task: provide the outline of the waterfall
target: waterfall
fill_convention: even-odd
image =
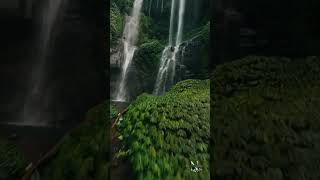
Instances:
[[[22,119],[23,119],[21,124],[28,125],[36,125],[38,126],[47,125],[48,121],[48,115],[46,115],[46,109],[48,102],[46,94],[45,83],[44,79],[46,76],[47,57],[50,52],[50,44],[52,40],[52,31],[53,29],[62,4],[62,0],[48,0],[45,5],[42,12],[42,17],[41,21],[40,34],[37,50],[38,56],[32,70],[30,81],[30,86],[28,90],[27,89],[27,94],[23,109]]]
[[[175,13],[174,15],[175,9],[176,0],[172,0],[171,9],[170,21],[169,36],[169,46],[172,46],[173,44],[173,33],[174,19]]]
[[[149,11],[148,9],[149,13],[148,11],[149,16],[151,16],[152,4],[152,0],[150,0],[149,3]]]
[[[164,0],[161,0],[161,15],[163,13],[164,5]]]
[[[126,86],[126,82],[128,71],[132,61],[135,52],[137,48],[136,45],[138,39],[139,31],[140,12],[142,7],[143,0],[135,0],[133,9],[130,16],[127,19],[124,30],[122,39],[123,41],[123,49],[124,61],[122,64],[122,70],[121,72],[119,86],[117,90],[116,101],[127,101],[128,99],[127,91]]]
[[[179,0],[178,25],[175,40],[174,42],[174,30],[175,22],[174,24],[175,18],[175,13],[177,0],[172,0],[171,9],[170,21],[169,36],[169,43],[165,48],[162,53],[159,69],[154,89],[154,95],[160,95],[164,93],[168,88],[172,86],[174,82],[175,72],[176,67],[177,53],[179,52],[179,48],[183,38],[184,12],[185,14],[185,0]]]
[[[184,22],[184,18],[182,17],[184,17],[185,7],[185,0],[180,0],[179,13],[178,26],[178,30],[176,40],[176,44],[174,45],[180,45],[182,41],[183,29]]]

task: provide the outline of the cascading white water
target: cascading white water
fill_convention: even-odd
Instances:
[[[127,95],[126,82],[128,71],[132,61],[135,52],[137,48],[136,45],[138,38],[139,32],[139,28],[140,14],[143,2],[143,0],[135,0],[131,16],[128,17],[125,26],[122,39],[123,39],[123,49],[124,61],[122,65],[122,72],[121,72],[119,85],[117,90],[116,101],[127,101],[128,99]]]
[[[158,12],[160,11],[160,14],[162,14],[164,9],[164,0],[156,0],[155,4],[153,1],[154,0],[148,0],[147,3],[149,5],[145,6],[146,13],[147,11],[148,16],[151,16],[152,11],[155,10],[152,8],[156,8],[157,13]]]
[[[161,0],[161,15],[163,13],[164,5],[164,0]]]
[[[45,90],[44,83],[44,79],[46,71],[45,72],[47,61],[47,57],[50,49],[49,45],[51,41],[52,33],[53,28],[61,7],[63,0],[48,0],[43,8],[41,22],[39,42],[37,49],[38,57],[37,55],[36,60],[32,70],[30,82],[30,86],[28,91],[23,109],[22,119],[23,119],[21,124],[28,125],[34,125],[38,126],[47,125],[45,114],[45,107],[47,102],[44,98]]]
[[[150,0],[149,2],[149,6],[148,13],[150,17],[151,15],[152,5],[152,1],[154,0]]]
[[[173,32],[174,24],[175,10],[176,0],[172,0],[171,9],[170,21],[169,34],[169,46],[172,46],[173,44],[173,34],[174,36]]]
[[[176,44],[174,45],[180,45],[182,41],[183,31],[184,20],[185,6],[185,0],[180,0],[179,3],[180,1],[179,12],[178,26],[178,30],[176,38]]]
[[[174,82],[175,72],[176,67],[177,53],[179,52],[179,48],[183,38],[183,31],[185,7],[185,0],[179,0],[179,4],[178,25],[175,40],[175,42],[173,38],[174,38],[175,13],[177,0],[172,0],[171,9],[170,21],[169,38],[169,42],[168,46],[166,46],[162,53],[160,65],[155,85],[154,90],[154,95],[160,95],[164,93],[167,89],[167,88],[172,86]]]

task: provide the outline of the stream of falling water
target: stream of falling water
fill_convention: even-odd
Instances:
[[[164,5],[164,0],[161,0],[161,15],[163,13]]]
[[[122,39],[123,41],[123,49],[124,61],[122,64],[122,72],[121,72],[119,85],[117,90],[116,101],[127,101],[129,97],[128,98],[127,92],[126,83],[128,71],[132,61],[135,52],[137,48],[136,45],[138,39],[139,31],[139,27],[140,15],[143,2],[143,0],[135,0],[134,3],[133,9],[131,14],[127,19],[124,30]]]
[[[166,90],[174,84],[175,71],[176,67],[177,53],[179,52],[179,48],[183,38],[184,12],[185,14],[185,0],[172,0],[171,9],[170,21],[169,38],[169,43],[165,48],[162,53],[159,69],[153,93],[155,95],[159,95],[163,94]],[[178,25],[175,40],[174,39],[174,30],[176,29],[174,21],[175,21],[175,18],[176,4],[179,3],[178,20]]]
[[[151,16],[152,4],[152,0],[150,0],[149,3],[149,7],[148,12],[149,16]]]
[[[21,124],[26,125],[42,126],[47,125],[47,121],[49,117],[47,117],[45,107],[46,109],[47,99],[45,98],[46,90],[44,86],[45,82],[44,81],[46,74],[47,57],[50,49],[50,45],[52,36],[52,31],[53,29],[62,4],[62,0],[48,0],[45,5],[42,11],[40,34],[37,50],[38,55],[32,69],[29,89],[27,90],[27,94],[23,109],[22,119],[23,119]]]

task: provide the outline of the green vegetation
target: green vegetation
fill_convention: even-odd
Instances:
[[[131,7],[133,6],[134,0],[110,0],[111,7],[117,7],[119,9],[121,13],[126,13],[128,14]]]
[[[132,103],[118,127],[120,140],[128,149],[122,149],[115,155],[127,156],[135,173],[139,180],[168,179],[209,179],[209,152],[208,148],[209,140],[209,93],[209,80],[185,80],[175,85],[171,90],[161,97],[157,97],[146,94],[142,94]],[[143,6],[140,20],[138,48],[134,55],[132,68],[129,73],[130,82],[128,86],[131,96],[135,97],[142,92],[152,92],[156,79],[162,52],[167,44],[170,23],[171,1],[164,1],[164,7],[161,13],[160,6],[156,7],[156,0],[151,4],[153,8],[149,9],[150,1],[145,1]],[[209,32],[210,25],[205,15],[207,11],[199,12],[193,9],[192,5],[205,6],[205,1],[188,2],[185,18],[184,41],[181,45],[181,51],[176,55],[180,58],[177,63],[177,79],[183,79],[187,77],[198,79],[207,79]],[[124,0],[120,1],[112,0],[112,19],[111,47],[115,47],[119,41],[123,30],[124,18],[130,11],[131,4]],[[110,117],[114,117],[116,110],[112,106]],[[182,57],[184,51],[188,53],[186,57]],[[196,18],[202,22],[194,22]]]
[[[112,104],[110,104],[110,120],[111,120],[117,116],[118,112],[117,108]]]
[[[139,79],[140,85],[144,90],[145,91],[152,91],[154,83],[156,79],[157,73],[156,69],[158,68],[161,57],[161,53],[164,47],[159,41],[155,40],[151,40],[141,45],[134,57],[134,62],[137,72],[137,78]]]
[[[185,39],[190,39],[194,37],[200,37],[201,41],[206,42],[204,43],[209,43],[210,41],[210,37],[209,39],[210,33],[210,22],[208,22],[208,23],[202,26],[196,28],[191,31],[186,33]]]
[[[23,172],[24,168],[26,168],[27,164],[26,158],[24,156],[17,148],[17,146],[10,142],[6,140],[0,138],[0,179],[5,179],[12,176],[20,174]]]
[[[62,180],[70,180],[74,179],[81,180],[103,180],[108,179],[109,173],[109,163],[110,161],[109,156],[110,148],[109,135],[110,123],[107,119],[109,118],[108,110],[110,105],[106,102],[90,110],[87,115],[87,121],[85,122],[78,128],[73,131],[63,139],[63,142],[56,155],[51,159],[49,161],[42,170],[42,179],[47,180],[57,179]]]
[[[143,92],[151,93],[153,90],[157,75],[162,52],[168,43],[171,9],[171,1],[163,1],[163,8],[161,12],[161,4],[157,4],[157,1],[146,0],[143,4],[142,10],[141,10],[138,41],[136,46],[138,47],[133,59],[132,68],[129,72],[130,81],[127,85],[130,90],[130,96],[135,97]],[[176,79],[180,80],[188,78],[193,79],[209,79],[208,66],[209,32],[210,26],[209,19],[207,15],[209,9],[205,8],[209,1],[205,0],[203,1],[191,1],[186,3],[186,12],[184,18],[184,34],[183,39],[184,41],[181,46],[181,50],[177,55],[177,66],[176,70],[177,74]],[[111,20],[110,24],[111,30],[110,34],[111,40],[110,44],[112,52],[118,56],[118,53],[122,54],[121,43],[121,38],[125,22],[125,17],[130,14],[130,11],[133,5],[134,0],[111,0]],[[188,54],[182,57],[182,49],[188,52]],[[116,78],[112,78],[112,81],[116,81],[118,74],[112,75]],[[199,7],[204,7],[201,13]],[[174,22],[176,27],[178,22]],[[195,22],[196,19],[200,21]]]
[[[290,179],[310,179],[315,180],[320,178],[320,131],[319,111],[320,103],[320,59],[315,57],[293,60],[286,58],[249,57],[219,66],[212,75],[212,114],[211,135],[213,147],[211,151],[212,158],[211,165],[213,178],[240,180],[241,178],[266,180],[273,179],[277,180]]]
[[[156,39],[154,37],[154,24],[155,26],[153,19],[151,17],[147,16],[142,13],[140,19],[139,36],[139,43],[138,41],[139,46],[144,43],[146,43],[150,41],[152,41],[152,39]]]
[[[116,44],[117,40],[121,37],[123,29],[123,18],[125,18],[121,15],[120,11],[117,6],[113,6],[115,7],[111,7],[110,12],[110,38],[111,44],[112,46]]]
[[[208,151],[209,137],[209,80],[187,80],[179,83],[172,88],[171,91],[160,97],[156,97],[145,94],[138,97],[136,101],[131,104],[128,111],[119,127],[125,143],[129,149],[129,158],[131,161],[135,172],[140,180],[145,179],[149,180],[156,179],[209,179],[209,155]],[[202,168],[199,172],[192,172],[196,168]],[[196,167],[190,164],[194,163]]]

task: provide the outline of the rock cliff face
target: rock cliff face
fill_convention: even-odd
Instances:
[[[179,81],[185,79],[205,79],[209,77],[208,73],[209,71],[209,41],[210,23],[206,24],[208,25],[203,26],[201,31],[194,35],[190,39],[185,41],[181,46],[178,60],[179,58],[177,69],[177,81]]]
[[[91,107],[107,98],[108,93],[107,85],[108,81],[105,72],[107,70],[105,60],[106,47],[105,38],[105,21],[104,10],[106,6],[103,1],[99,2],[95,2],[87,0],[70,0],[66,2],[64,12],[59,15],[59,21],[55,25],[52,44],[50,51],[44,79],[45,79],[46,94],[50,93],[50,99],[48,111],[51,111],[53,122],[51,123],[58,124],[71,123],[82,119],[86,111]],[[1,84],[7,85],[5,89],[1,89],[0,99],[1,109],[1,117],[6,117],[0,121],[16,121],[16,116],[22,109],[26,90],[29,84],[28,78],[32,70],[34,59],[36,41],[39,30],[37,24],[37,20],[36,16],[32,23],[28,23],[29,31],[21,30],[21,25],[16,22],[7,21],[13,26],[7,26],[8,30],[6,32],[7,42],[10,42],[7,48],[7,54],[2,56],[0,62]],[[9,107],[5,108],[8,103]]]

